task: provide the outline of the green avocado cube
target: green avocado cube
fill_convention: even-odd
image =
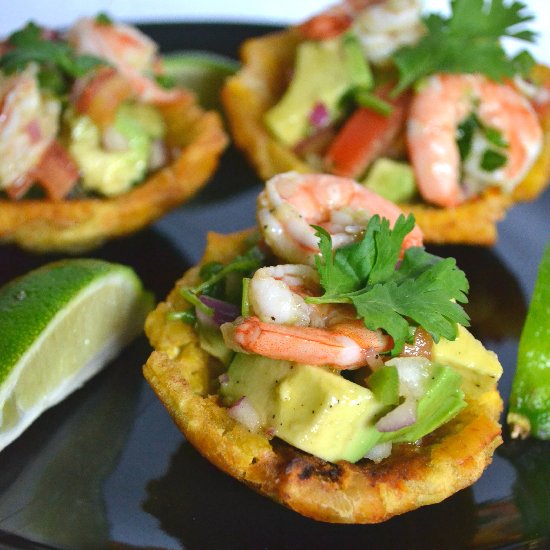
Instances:
[[[229,404],[245,396],[259,415],[261,426],[273,429],[277,437],[302,450],[328,461],[346,460],[354,463],[362,458],[378,441],[381,435],[374,427],[374,422],[384,408],[369,389],[354,383],[327,368],[275,360],[259,356],[237,353],[228,370],[228,382],[222,385],[220,392]]]
[[[268,110],[265,116],[265,123],[273,135],[283,144],[290,147],[294,146],[309,134],[311,129],[310,116],[316,105],[323,105],[327,111],[329,121],[336,121],[343,113],[342,100],[347,93],[357,88],[369,89],[372,85],[372,76],[358,39],[351,32],[333,39],[320,41],[304,41],[298,45],[293,77],[288,88],[278,103]]]

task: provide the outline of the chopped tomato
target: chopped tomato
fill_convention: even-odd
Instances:
[[[88,80],[80,82],[75,91],[73,101],[77,112],[88,115],[97,126],[103,129],[112,124],[114,120],[117,110],[121,103],[131,97],[133,93],[132,87],[126,78],[110,67],[102,67]]]
[[[345,177],[356,178],[363,174],[371,162],[385,152],[397,137],[403,127],[410,98],[409,94],[401,94],[397,99],[389,99],[384,91],[379,94],[393,106],[392,112],[386,116],[378,113],[371,109],[364,107],[357,108],[340,130],[326,153],[324,160],[327,167],[334,174]]]
[[[298,26],[299,32],[303,35],[305,39],[312,40],[324,40],[336,37],[341,34],[349,28],[353,21],[352,17],[348,14],[335,9],[329,11],[320,14],[311,18]]]
[[[54,140],[42,157],[39,163],[30,172],[31,178],[43,188],[51,200],[59,200],[64,198],[68,194],[79,178],[79,171],[77,165],[66,150],[59,142]]]

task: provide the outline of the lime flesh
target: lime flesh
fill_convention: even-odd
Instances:
[[[49,264],[29,273],[0,289],[0,450],[22,433],[43,411],[61,401],[99,371],[132,339],[141,332],[145,316],[152,306],[152,297],[144,290],[138,276],[128,267],[98,260],[72,259]]]

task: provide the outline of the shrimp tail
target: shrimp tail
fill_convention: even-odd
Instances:
[[[364,347],[365,338],[361,343],[341,331],[341,327],[336,326],[330,330],[311,327],[288,326],[262,322],[256,317],[248,317],[237,322],[222,324],[222,332],[226,345],[237,351],[256,354],[275,359],[315,365],[330,366],[339,369],[351,369],[368,365],[373,351],[380,352],[391,348],[391,339],[378,331],[370,331],[363,327],[364,331],[373,335],[368,341],[368,347]]]

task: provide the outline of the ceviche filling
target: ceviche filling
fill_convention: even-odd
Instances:
[[[442,207],[453,207],[491,187],[509,193],[521,182],[540,154],[543,134],[535,106],[542,86],[529,80],[535,61],[526,50],[513,56],[504,51],[502,37],[533,42],[534,34],[525,26],[532,19],[521,2],[465,0],[451,3],[449,17],[438,14],[422,15],[421,0],[343,1],[298,26],[296,31],[300,37],[291,77],[281,99],[265,113],[265,125],[272,136],[317,170],[356,179],[392,200],[402,202],[424,201]]]
[[[181,93],[164,78],[156,44],[134,27],[115,23],[102,14],[94,18],[82,18],[63,34],[29,23],[0,43],[0,186],[0,194],[9,199],[42,198],[53,200],[91,196],[115,196],[126,192],[146,178],[149,173],[167,164],[172,156],[165,143],[166,127],[158,105],[177,99]]]
[[[461,304],[467,302],[468,281],[453,259],[437,257],[423,249],[421,235],[411,240],[410,236],[416,229],[413,215],[400,215],[391,220],[378,214],[381,205],[372,209],[364,226],[346,242],[334,243],[340,229],[321,219],[310,228],[318,250],[312,254],[305,248],[301,264],[296,260],[296,248],[280,246],[276,252],[268,242],[271,226],[260,223],[260,231],[249,238],[246,251],[226,264],[214,262],[201,265],[198,285],[179,288],[190,308],[171,315],[195,327],[202,348],[224,365],[219,380],[219,400],[233,418],[252,431],[280,439],[293,446],[328,461],[369,459],[379,461],[390,455],[394,444],[421,444],[423,438],[455,417],[470,400],[494,388],[502,370],[495,355],[487,350],[465,328],[470,321]],[[348,180],[331,176],[288,174],[274,177],[275,184],[283,178],[312,187],[314,178],[328,178],[334,186],[331,197],[343,192]],[[300,239],[298,234],[283,226],[278,229],[278,241]],[[287,197],[288,211],[277,214],[289,220],[297,206]],[[257,202],[262,210],[268,185]],[[293,195],[304,193],[304,189],[296,188]]]

